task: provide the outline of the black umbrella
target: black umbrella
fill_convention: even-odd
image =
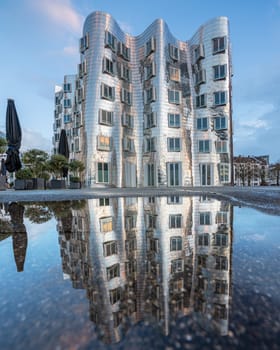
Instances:
[[[24,269],[24,264],[26,255],[27,245],[28,240],[25,226],[23,222],[24,207],[22,205],[15,202],[9,204],[8,210],[10,214],[11,218],[12,232],[13,246],[14,256],[18,272],[22,272]]]
[[[6,113],[6,137],[8,145],[6,164],[6,167],[9,172],[13,172],[19,170],[21,167],[21,162],[19,156],[19,148],[20,150],[22,136],[21,129],[17,113],[13,99],[8,99],[8,103]]]
[[[62,129],[60,135],[59,143],[58,148],[58,153],[62,155],[68,160],[69,158],[69,149],[67,137],[65,129]],[[67,177],[68,173],[68,169],[67,167],[63,167],[62,172],[63,170],[63,177]]]
[[[6,176],[6,169],[7,171],[4,158],[2,158],[1,161],[1,168],[0,175],[5,176]]]

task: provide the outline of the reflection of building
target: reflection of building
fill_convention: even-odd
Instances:
[[[212,199],[171,196],[169,197],[128,198],[104,198],[88,200],[88,207],[78,211],[73,211],[72,219],[73,229],[71,235],[66,238],[66,231],[60,221],[58,225],[62,258],[63,272],[71,277],[74,287],[86,289],[89,302],[91,320],[95,323],[104,342],[110,343],[119,341],[130,325],[142,321],[159,322],[164,330],[165,334],[169,333],[170,321],[176,317],[194,313],[196,320],[204,327],[216,329],[219,334],[227,334],[230,284],[232,232],[232,209],[228,204]]]
[[[201,26],[189,41],[179,41],[171,33],[163,20],[155,20],[141,35],[134,37],[123,32],[115,20],[108,13],[94,12],[87,17],[84,26],[83,36],[80,41],[80,61],[76,78],[68,82],[69,76],[65,76],[64,88],[56,94],[54,148],[58,139],[58,130],[63,125],[69,129],[69,141],[73,146],[74,156],[81,156],[86,164],[86,184],[93,187],[96,183],[119,187],[156,186],[219,185],[231,182],[232,143],[231,100],[231,57],[227,17],[218,17]],[[73,100],[67,94],[72,94]]]
[[[246,157],[242,156],[234,157],[234,172],[235,184],[239,186],[257,186],[266,184],[268,179],[269,167],[269,156],[267,155],[265,156],[250,156]]]

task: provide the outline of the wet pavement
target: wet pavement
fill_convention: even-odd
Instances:
[[[110,196],[76,201],[36,202],[5,202],[0,205],[0,324],[0,350],[43,349],[218,349],[278,349],[280,326],[280,276],[279,272],[280,254],[280,216],[267,214],[250,208],[234,206],[228,201],[215,199],[205,195],[195,196],[176,196],[170,192],[169,196],[130,197]]]

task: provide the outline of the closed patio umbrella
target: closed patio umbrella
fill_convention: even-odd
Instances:
[[[60,135],[59,143],[58,148],[58,153],[62,155],[68,160],[69,158],[69,149],[67,137],[65,129],[62,129]],[[68,169],[67,167],[63,167],[63,177],[67,177],[68,173]]]
[[[24,207],[22,205],[15,202],[9,203],[8,211],[11,217],[12,234],[14,257],[18,272],[22,272],[24,269],[24,264],[26,255],[27,245],[28,240],[27,235],[26,228],[23,222]]]
[[[21,167],[21,162],[19,156],[19,150],[21,145],[22,135],[21,128],[18,117],[14,102],[12,99],[8,99],[8,103],[6,113],[6,137],[8,145],[7,156],[6,163],[5,161],[6,169],[10,172],[18,171]]]

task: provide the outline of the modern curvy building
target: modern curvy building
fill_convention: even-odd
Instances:
[[[86,167],[84,177],[85,185],[90,187],[100,184],[119,187],[174,186],[197,186],[222,185],[232,183],[232,120],[231,97],[231,60],[228,21],[227,17],[218,17],[201,26],[192,38],[185,42],[176,39],[170,32],[165,22],[160,19],[155,21],[141,34],[135,37],[123,32],[115,20],[108,13],[94,12],[86,18],[80,44],[81,59],[72,89],[76,93],[70,128],[69,142],[73,153],[70,157],[84,160]],[[62,112],[69,113],[63,104]],[[54,152],[58,142],[54,140]],[[60,122],[60,128],[64,128],[64,123]]]

